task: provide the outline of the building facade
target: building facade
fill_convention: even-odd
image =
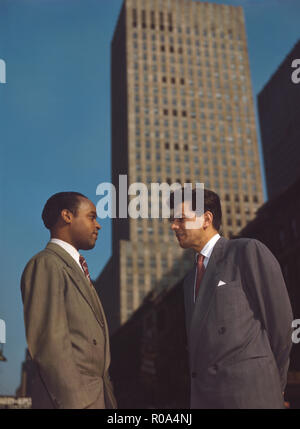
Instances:
[[[119,408],[134,409],[142,408],[147,409],[189,409],[190,381],[187,348],[183,292],[183,283],[181,281],[160,292],[156,290],[151,292],[141,306],[134,314],[111,338],[111,345],[112,359],[110,371]]]
[[[257,208],[263,202],[263,196],[244,19],[242,8],[185,0],[125,0],[117,24],[111,47],[112,149],[112,182],[118,190],[119,175],[127,175],[128,183],[141,182],[148,185],[153,182],[179,183],[200,182],[220,195],[224,211],[223,234],[228,237],[236,233],[254,217]],[[112,332],[125,322],[140,305],[149,291],[156,287],[162,289],[174,283],[186,273],[193,261],[189,251],[184,253],[175,240],[167,219],[119,218],[117,205],[117,218],[113,219],[113,258],[95,283],[105,307]],[[111,274],[110,281],[107,275],[110,269]]]
[[[297,70],[291,66],[295,59],[300,59],[300,40],[281,64],[260,93],[258,97],[258,106],[265,167],[267,189],[269,198],[272,198],[282,192],[295,182],[299,176],[300,147],[299,143],[300,137],[300,128],[299,124],[300,108],[299,100],[300,98],[300,82],[293,81],[292,76]]]

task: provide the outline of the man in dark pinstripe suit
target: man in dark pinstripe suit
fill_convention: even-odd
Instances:
[[[293,318],[289,299],[279,264],[267,247],[257,240],[249,239],[227,240],[218,234],[222,216],[219,196],[210,190],[204,190],[204,211],[202,215],[187,219],[195,210],[195,191],[193,191],[193,201],[183,201],[182,206],[182,218],[172,218],[172,228],[182,248],[194,248],[198,261],[186,276],[184,282],[185,305],[189,352],[191,383],[191,408],[284,408],[284,390],[286,384],[292,333],[291,323]],[[170,198],[171,208],[174,208],[174,194]],[[194,221],[194,228],[188,227]]]

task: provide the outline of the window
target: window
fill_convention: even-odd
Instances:
[[[155,29],[155,15],[154,11],[151,11],[150,17],[151,19],[151,29]]]
[[[162,30],[163,32],[164,28],[164,16],[163,12],[160,12],[159,14],[160,30]]]
[[[136,9],[133,9],[132,11],[133,27],[137,27],[137,13]]]
[[[146,26],[146,11],[144,10],[142,10],[142,28],[144,28],[145,30]]]

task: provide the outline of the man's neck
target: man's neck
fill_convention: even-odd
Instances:
[[[196,246],[193,247],[194,250],[198,253],[202,252],[201,251],[205,246],[211,239],[213,237],[217,234],[218,234],[218,231],[214,230],[212,230],[204,237],[202,238],[204,239],[199,242],[198,242]]]
[[[69,238],[69,237],[64,235],[64,234],[51,233],[50,235],[50,239],[57,239],[63,241],[68,244],[72,246],[78,251],[80,249],[77,249],[77,248]]]

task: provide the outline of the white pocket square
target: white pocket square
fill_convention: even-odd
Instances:
[[[220,280],[217,286],[220,287],[218,286],[226,285],[226,283]]]

